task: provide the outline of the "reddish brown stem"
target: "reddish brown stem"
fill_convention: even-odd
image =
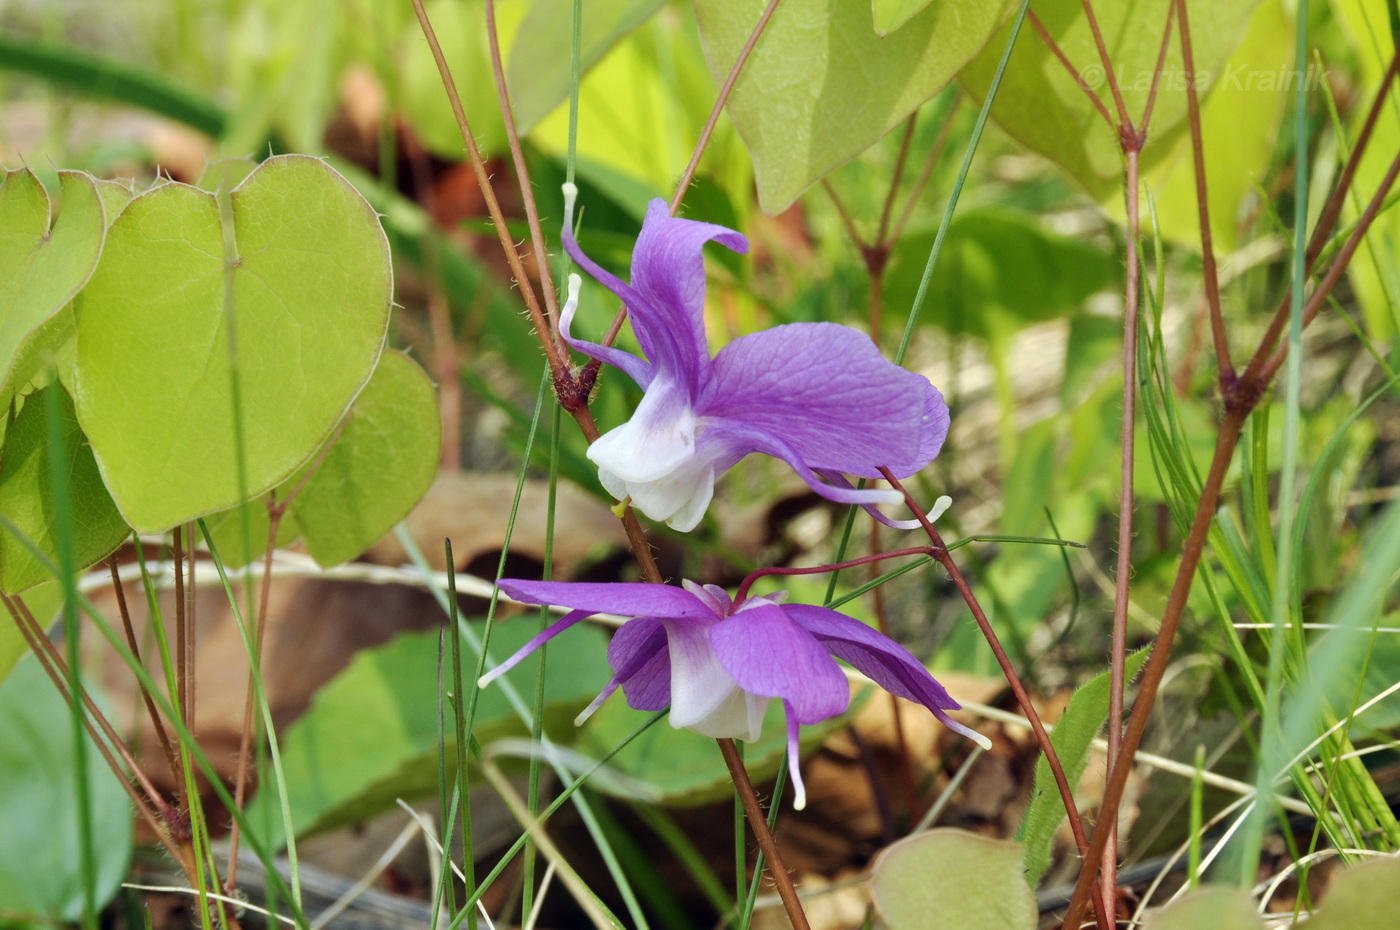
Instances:
[[[891,486],[902,494],[908,507],[917,517],[934,547],[933,556],[945,569],[972,613],[1034,734],[1055,779],[1079,853],[1083,858],[1090,848],[1073,793],[1056,752],[1029,696],[970,586],[949,553],[941,536],[912,496],[888,468],[881,467],[880,471]],[[1101,929],[1108,930],[1108,909],[1098,896],[1094,896],[1094,904]],[[1096,874],[1093,870],[1085,869],[1090,874]]]
[[[1230,357],[1219,291],[1219,280],[1210,221],[1199,99],[1194,83],[1194,55],[1185,0],[1175,0],[1173,8],[1179,11],[1178,27],[1184,62],[1187,104],[1197,196],[1199,225],[1202,248],[1204,285],[1220,383],[1225,386],[1235,381],[1235,371]]]
[[[1113,64],[1094,12],[1091,0],[1081,0],[1087,22],[1090,28],[1106,81],[1114,99],[1118,117],[1117,124],[1120,128],[1131,127],[1132,123],[1114,71]]]
[[[1107,736],[1107,769],[1112,770],[1120,750],[1123,721],[1127,640],[1127,617],[1132,569],[1132,542],[1134,522],[1134,474],[1140,284],[1138,241],[1140,223],[1138,193],[1139,149],[1125,145],[1126,189],[1126,207],[1128,227],[1126,266],[1124,328],[1122,362],[1124,383],[1120,438],[1120,471],[1119,518],[1110,664],[1110,685]],[[1109,833],[1101,865],[1103,878],[1101,892],[1106,903],[1115,900],[1116,878],[1117,820],[1115,816],[1100,819],[1100,829]]]
[[[1169,5],[1164,29],[1152,81],[1141,119],[1136,129],[1135,136],[1140,146],[1145,141],[1150,120],[1155,104],[1165,64],[1176,9],[1175,5]],[[1188,82],[1190,77],[1188,68]]]
[[[829,573],[843,570],[865,564],[875,564],[883,560],[911,555],[934,555],[932,547],[922,546],[882,552],[838,563],[807,567],[773,567],[756,570],[744,578],[737,589],[734,601],[736,607],[746,599],[752,584],[760,578],[772,576],[788,576]]]
[[[780,897],[795,930],[811,930],[792,881],[788,873],[742,760],[732,739],[723,738],[717,740],[745,813],[759,846],[769,863],[769,870]]]
[[[952,130],[960,99],[954,97],[931,151],[910,191],[904,207],[898,219],[882,244],[891,246],[900,239],[920,196],[945,148]]]

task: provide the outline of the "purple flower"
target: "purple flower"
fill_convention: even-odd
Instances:
[[[834,501],[863,505],[884,522],[906,529],[919,524],[882,518],[872,505],[901,502],[900,494],[886,489],[854,489],[841,473],[874,479],[883,465],[901,478],[920,470],[938,454],[948,429],[949,413],[941,394],[925,378],[888,362],[866,335],[848,327],[826,323],[793,323],[738,338],[710,357],[703,322],[705,279],[701,248],[711,239],[737,252],[747,252],[747,239],[726,227],[671,217],[663,200],[652,200],[634,250],[630,285],[603,269],[581,251],[571,231],[576,188],[565,184],[564,249],[583,268],[624,302],[645,358],[617,349],[574,339],[569,330],[577,306],[579,279],[571,275],[561,334],[572,348],[622,370],[646,391],[631,420],[605,434],[587,450],[608,493],[683,532],[695,527],[710,504],[715,478],[753,451],[775,456],[789,463],[816,493]]]
[[[592,614],[603,612],[633,617],[615,633],[607,653],[614,675],[604,690],[578,718],[580,723],[620,686],[633,709],[653,711],[670,707],[670,724],[716,738],[758,739],[769,700],[780,699],[786,712],[790,766],[799,810],[806,803],[798,766],[798,727],[843,714],[849,703],[849,685],[835,658],[846,661],[889,692],[925,706],[945,725],[989,749],[988,739],[949,718],[945,712],[960,706],[907,649],[855,619],[828,608],[782,603],[783,596],[750,597],[736,606],[722,588],[682,581],[682,588],[646,583],[582,583],[501,580],[500,589],[522,603],[571,607],[571,611],[478,681],[483,688],[545,642]]]

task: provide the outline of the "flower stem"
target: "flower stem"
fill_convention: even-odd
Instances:
[[[757,795],[733,739],[722,738],[717,741],[758,844],[770,864],[770,872],[780,897],[795,930],[811,930],[793,884],[768,825]]]

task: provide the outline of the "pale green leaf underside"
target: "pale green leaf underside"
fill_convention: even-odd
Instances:
[[[872,871],[872,895],[890,930],[1026,930],[1036,927],[1036,903],[1021,875],[1022,850],[1018,844],[942,827],[912,836],[891,845],[879,856]]]
[[[56,383],[29,397],[8,430],[0,457],[0,512],[53,563],[58,563],[60,533],[69,537],[75,571],[85,568],[112,552],[126,536],[127,528],[100,477],[91,450],[86,444],[74,414],[72,402],[60,385]],[[25,544],[6,529],[0,529],[0,590],[13,594],[52,578],[51,573]],[[47,406],[57,402],[61,429],[63,458],[60,470],[66,477],[70,525],[64,526],[56,509],[50,457],[56,450],[50,439]]]
[[[167,183],[133,200],[109,231],[102,262],[77,301],[77,411],[113,496],[133,528],[153,532],[230,506],[275,486],[303,464],[326,439],[371,373],[387,330],[392,286],[387,241],[371,208],[346,180],[319,160],[301,155],[270,158],[220,203],[215,195],[183,184]],[[235,429],[234,380],[242,413],[241,450]],[[229,344],[231,329],[237,332],[236,369]]]
[[[1144,930],[1262,930],[1263,922],[1256,912],[1253,898],[1243,889],[1226,886],[1204,886],[1152,914],[1146,922]]]
[[[1102,118],[1076,81],[1036,32],[1028,28],[1020,34],[991,112],[992,118],[1025,146],[1055,162],[1088,191],[1101,199],[1121,195],[1122,159],[1116,129]],[[1132,4],[1097,4],[1094,9],[1131,120],[1136,125],[1142,118],[1151,87],[1171,0],[1145,0]],[[1118,120],[1113,101],[1081,0],[1044,0],[1035,4],[1035,13],[1060,50]],[[1196,72],[1222,80],[1221,65],[1241,40],[1257,0],[1235,3],[1212,3],[1205,0],[1189,0],[1188,9]],[[1141,161],[1144,171],[1173,152],[1173,142],[1184,129],[1186,106],[1181,48],[1173,35],[1163,67],[1163,75]],[[958,77],[977,102],[985,98],[1008,31],[1004,27]]]
[[[754,162],[760,205],[768,213],[780,212],[814,183],[870,146],[943,87],[987,42],[1008,11],[1009,3],[983,0],[934,0],[896,31],[882,39],[876,34],[870,0],[814,0],[804,3],[779,5],[735,86],[727,108]],[[761,0],[697,0],[696,11],[712,74],[724,80],[766,4]]]
[[[388,351],[381,358],[375,372],[351,409],[340,433],[290,507],[310,554],[323,566],[338,564],[362,553],[404,517],[430,486],[436,471],[441,438],[440,417],[432,384],[420,367],[399,351]]]

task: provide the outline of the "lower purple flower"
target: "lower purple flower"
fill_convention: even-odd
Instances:
[[[654,711],[670,707],[670,724],[716,738],[758,739],[769,700],[780,699],[786,712],[790,766],[798,810],[805,806],[805,791],[798,767],[798,728],[842,714],[849,704],[849,685],[835,658],[844,660],[891,693],[926,706],[944,725],[989,749],[988,739],[951,719],[946,712],[961,707],[907,649],[853,618],[827,608],[783,603],[781,596],[753,596],[736,605],[719,587],[682,581],[682,588],[642,583],[578,583],[501,580],[500,589],[522,603],[571,607],[571,611],[478,681],[484,687],[554,636],[596,613],[610,613],[633,617],[615,633],[607,653],[614,675],[604,690],[578,718],[580,723],[620,686],[631,708]]]

